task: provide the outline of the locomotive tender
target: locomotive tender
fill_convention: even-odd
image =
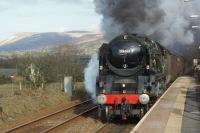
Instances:
[[[99,76],[97,80],[97,93],[98,113],[99,117],[106,118],[106,120],[110,120],[113,117],[118,115],[125,119],[128,117],[137,115],[141,118],[148,110],[151,102],[156,100],[166,89],[166,85],[173,80],[184,71],[184,59],[181,57],[173,54],[163,47],[160,44],[145,36],[134,34],[124,34],[114,38],[109,44],[104,44],[99,48],[99,52],[98,56],[99,60]]]

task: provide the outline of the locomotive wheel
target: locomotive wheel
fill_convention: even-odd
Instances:
[[[161,84],[161,88],[160,92],[161,90],[161,95],[159,95],[159,97],[164,93],[167,88],[166,82],[164,81],[162,81]]]
[[[156,97],[159,97],[160,87],[160,82],[157,82],[156,89]]]
[[[145,104],[144,110],[145,108],[144,112],[145,110],[145,114],[148,112],[149,108],[149,104],[147,104],[146,106]]]
[[[111,115],[110,114],[109,107],[107,105],[105,109],[105,114],[106,120],[108,123],[111,119]]]
[[[109,107],[107,105],[106,107],[102,109],[103,108],[99,108],[98,111],[98,116],[101,120],[103,122],[109,122],[111,120],[111,116],[109,111]]]
[[[102,110],[100,106],[98,108],[98,117],[101,118],[102,116]]]
[[[141,107],[139,117],[140,119],[148,112],[149,108],[149,104],[146,104],[148,105],[143,105],[145,106]]]
[[[145,112],[144,114],[144,110],[143,106],[140,110],[139,119],[140,119],[144,116]]]

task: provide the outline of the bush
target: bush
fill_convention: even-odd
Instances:
[[[62,83],[65,76],[72,76],[74,81],[83,81],[83,66],[80,62],[80,57],[79,52],[77,48],[73,46],[68,46],[64,48],[66,49],[56,49],[55,51],[47,52],[27,53],[22,57],[17,59],[17,68],[19,72],[19,75],[25,78],[26,82],[30,83],[33,89],[34,88],[43,88],[46,83],[53,82],[60,82]]]

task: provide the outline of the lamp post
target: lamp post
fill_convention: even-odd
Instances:
[[[194,43],[196,43],[195,47],[196,51],[197,52],[195,58],[197,58],[193,60],[193,63],[197,65],[198,65],[198,63],[200,60],[200,45],[199,47],[200,43],[199,45],[200,39],[199,37],[200,33],[200,29],[199,31],[200,27],[199,22],[200,22],[199,20],[200,16],[199,12],[196,12],[198,10],[195,10],[195,13],[193,12],[195,14],[190,14],[190,16],[189,16],[191,23],[190,21],[191,26],[191,30],[194,36]],[[194,3],[198,1],[196,0],[183,0],[183,2],[185,2],[186,4],[186,2],[193,8],[194,8],[193,6],[197,3]]]
[[[12,95],[14,95],[13,84],[13,80],[14,76],[12,75],[10,76],[11,80],[11,83]]]
[[[200,60],[200,42],[199,44],[200,40],[199,36],[200,34],[200,26],[198,25],[195,25],[191,26],[192,29],[196,39],[195,38],[196,42],[197,52],[196,58],[198,59],[199,62]]]

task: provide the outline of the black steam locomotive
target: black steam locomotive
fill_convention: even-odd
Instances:
[[[172,79],[171,73],[172,65],[169,66],[169,61],[172,61],[174,55],[164,48],[158,43],[147,37],[135,34],[125,34],[117,37],[107,44],[104,44],[100,47],[98,56],[99,60],[99,76],[97,80],[97,102],[99,106],[98,113],[100,117],[104,117],[108,120],[117,115],[122,116],[122,119],[126,119],[128,117],[137,115],[137,116],[141,117],[147,112],[152,101],[158,98],[163,92],[166,87],[166,83]],[[175,56],[177,65],[180,65],[177,59],[178,57],[181,62],[182,58]],[[179,72],[174,72],[177,76],[181,71],[181,67]],[[178,66],[172,66],[175,68]]]

